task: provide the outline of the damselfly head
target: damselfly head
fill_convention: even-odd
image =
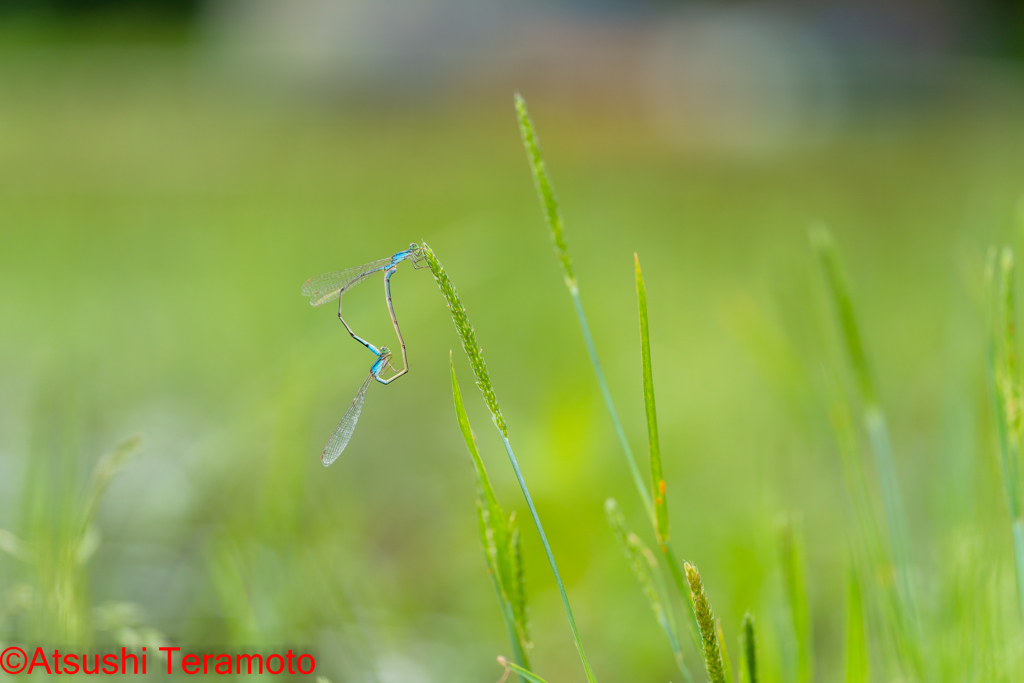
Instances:
[[[389,348],[383,345],[380,349],[380,358],[386,362],[391,358],[392,354]]]

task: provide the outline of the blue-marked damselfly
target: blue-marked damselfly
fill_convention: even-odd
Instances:
[[[302,288],[302,295],[310,297],[310,305],[317,306],[339,299],[338,318],[352,337],[368,349],[373,350],[372,345],[354,332],[342,316],[342,303],[344,294],[367,280],[376,273],[385,271],[385,294],[387,307],[400,344],[403,366],[395,377],[400,376],[408,371],[408,365],[405,345],[393,307],[390,286],[390,281],[399,264],[404,261],[410,261],[414,268],[421,267],[422,255],[419,246],[413,242],[408,249],[396,253],[390,257],[348,269],[326,273],[306,281]]]
[[[338,317],[351,336],[377,357],[369,373],[323,451],[321,461],[326,466],[334,462],[348,444],[360,415],[368,387],[373,379],[383,384],[388,384],[409,371],[405,343],[393,307],[390,286],[391,278],[402,261],[410,261],[414,268],[419,267],[422,257],[419,247],[414,242],[409,249],[398,252],[390,257],[349,269],[327,273],[307,280],[302,289],[302,294],[310,297],[311,305],[318,306],[338,298]],[[386,347],[378,348],[355,333],[344,319],[341,310],[343,295],[378,272],[385,272],[385,295],[387,307],[400,345],[403,364],[401,371],[391,365],[392,352]],[[394,374],[386,379],[383,375],[386,368],[390,368]]]

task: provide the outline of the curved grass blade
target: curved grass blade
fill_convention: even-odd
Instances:
[[[556,583],[577,649],[589,683],[595,683],[596,679],[587,659],[559,571],[535,506],[507,436],[507,427],[498,407],[497,400],[490,382],[483,356],[467,314],[450,279],[431,248],[424,242],[422,252],[441,291],[447,302],[452,318],[486,404],[491,411],[493,420],[506,451],[541,541]]]
[[[758,665],[755,626],[753,617],[748,611],[744,617],[741,625],[740,646],[740,683],[758,683]]]
[[[371,275],[382,270],[393,261],[390,257],[356,267],[327,273],[308,279],[302,286],[302,295],[309,296],[311,305],[318,306],[336,299],[344,293],[352,289],[366,280]]]
[[[373,378],[373,373],[370,373],[364,381],[346,412],[329,439],[322,453],[321,459],[323,466],[329,466],[338,458],[349,442],[361,413],[367,390]]]
[[[719,644],[719,639],[712,608],[708,599],[697,567],[685,562],[684,567],[688,581],[702,641],[702,648],[707,672],[711,683],[726,683],[724,665]]]
[[[694,680],[685,664],[683,651],[679,641],[677,629],[670,612],[665,608],[667,601],[663,601],[664,588],[657,579],[657,560],[639,537],[629,531],[624,517],[617,503],[612,497],[605,502],[605,509],[608,522],[639,583],[655,617],[668,639],[678,667],[687,683]]]
[[[509,670],[513,671],[523,678],[534,683],[547,683],[547,681],[525,668],[517,665],[513,662],[509,662],[506,658],[499,656],[497,660],[500,665],[506,668],[506,675]]]
[[[522,573],[521,548],[518,531],[514,526],[514,514],[506,523],[504,515],[494,493],[473,436],[450,354],[450,366],[453,395],[459,427],[472,459],[477,478],[478,497],[477,502],[479,532],[488,567],[497,595],[516,662],[525,667],[529,667],[528,652],[529,645],[526,612],[525,584]]]

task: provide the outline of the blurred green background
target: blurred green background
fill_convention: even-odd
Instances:
[[[411,373],[393,386],[371,386],[361,423],[341,460],[324,470],[317,455],[373,360],[348,338],[329,307],[312,309],[298,291],[306,277],[380,258],[425,239],[442,259],[470,312],[524,472],[563,572],[587,651],[600,680],[676,680],[670,652],[604,520],[603,500],[614,495],[638,529],[644,517],[597,389],[533,189],[511,105],[515,89],[527,97],[559,195],[583,298],[615,400],[638,456],[646,453],[632,254],[640,256],[647,283],[662,444],[676,550],[699,566],[731,644],[747,608],[760,618],[766,673],[786,672],[785,614],[774,536],[779,515],[803,515],[818,678],[832,681],[841,669],[844,580],[852,523],[818,380],[822,366],[838,366],[831,318],[805,234],[812,220],[832,226],[846,261],[890,422],[926,612],[936,633],[965,648],[983,633],[1019,643],[1020,625],[985,608],[1012,602],[1008,523],[996,471],[985,383],[980,266],[989,243],[1019,241],[1015,212],[1024,181],[1024,74],[997,30],[958,32],[956,7],[870,10],[653,5],[632,12],[612,4],[567,3],[553,11],[494,2],[483,14],[457,2],[436,2],[409,20],[405,4],[379,17],[360,3],[303,2],[289,13],[268,3],[179,6],[154,14],[133,5],[7,9],[0,22],[0,525],[32,550],[0,537],[0,640],[99,646],[132,637],[170,640],[186,649],[296,647],[318,655],[317,671],[337,681],[490,681],[502,673],[493,660],[509,648],[477,537],[473,471],[455,421],[447,365],[451,348],[483,454],[503,506],[518,511],[524,533],[537,671],[553,682],[584,679],[542,550],[436,287],[427,271],[399,270],[393,295],[409,351]],[[113,478],[99,508],[88,563],[66,558],[98,458],[132,434],[143,435],[143,452]],[[378,280],[346,297],[347,320],[375,343],[394,344]],[[954,575],[970,587],[952,596],[941,578]]]

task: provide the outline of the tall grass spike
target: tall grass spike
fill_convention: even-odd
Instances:
[[[577,291],[577,284],[564,236],[562,215],[547,169],[539,148],[539,143],[532,122],[529,117],[525,101],[517,92],[514,98],[517,117],[523,142],[527,155],[537,191],[541,201],[555,251],[562,268],[566,284],[571,291]]]
[[[711,683],[727,683],[720,649],[717,629],[712,608],[707,596],[699,573],[696,567],[687,562],[684,567],[692,598],[697,621],[702,641],[702,649],[707,672]]]
[[[473,328],[468,319],[468,315],[455,289],[443,267],[430,247],[424,241],[423,251],[432,274],[447,303],[464,351],[471,365],[477,384],[492,415],[492,420],[503,435],[507,438],[507,428],[499,407],[497,399],[492,387],[484,358]]]
[[[565,588],[552,551],[537,511],[508,438],[504,421],[497,406],[497,401],[487,374],[484,359],[466,312],[457,295],[456,291],[442,265],[430,247],[424,243],[423,249],[427,262],[438,285],[448,304],[454,322],[486,403],[492,412],[492,417],[507,454],[546,554],[580,658],[589,683],[597,683],[582,644]]]

